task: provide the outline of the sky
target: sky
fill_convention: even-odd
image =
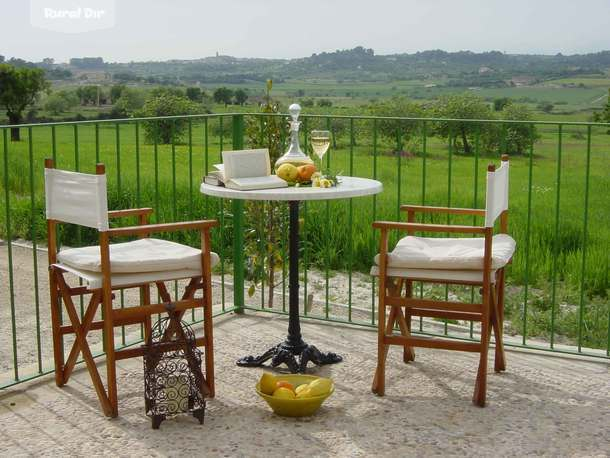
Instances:
[[[374,49],[376,54],[409,53],[431,49],[485,51],[496,50],[508,53],[545,54],[568,54],[592,52],[610,49],[610,0],[257,0],[0,0],[0,55],[37,61],[49,56],[59,62],[66,61],[71,57],[100,56],[106,60],[118,62],[200,58],[218,53],[240,57],[290,58],[360,46]],[[97,15],[85,18],[85,9]],[[75,14],[73,18],[65,17],[67,10]]]

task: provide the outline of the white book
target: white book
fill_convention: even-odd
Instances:
[[[214,165],[218,173],[216,174],[224,183],[227,188],[239,190],[245,190],[268,189],[274,188],[287,187],[287,182],[275,175],[271,175],[271,168],[268,149],[254,149],[252,150],[224,151],[222,154],[224,164]]]

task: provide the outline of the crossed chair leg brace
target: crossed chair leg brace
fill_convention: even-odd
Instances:
[[[118,415],[116,368],[116,361],[144,355],[142,348],[131,348],[116,350],[114,344],[114,327],[137,324],[143,324],[145,340],[151,333],[151,315],[166,312],[168,304],[173,303],[174,309],[178,312],[177,319],[181,319],[186,310],[201,307],[204,314],[204,336],[196,339],[196,345],[205,347],[205,374],[202,390],[209,397],[214,397],[214,371],[211,299],[207,293],[212,289],[203,284],[201,276],[191,278],[180,300],[173,302],[163,282],[157,282],[156,286],[163,303],[151,305],[150,296],[150,284],[135,285],[130,288],[140,288],[142,302],[141,306],[119,309],[112,309],[112,293],[105,294],[103,289],[89,290],[85,287],[69,287],[64,278],[65,271],[55,265],[50,267],[52,321],[56,384],[60,387],[67,383],[72,373],[78,357],[81,352],[105,416],[114,417]],[[106,353],[107,385],[106,389],[97,368],[87,340],[87,336],[90,330],[102,330],[104,347]],[[88,305],[81,321],[73,301],[73,297],[91,295]],[[64,360],[63,336],[74,333],[75,339],[67,359]],[[65,326],[61,322],[61,312],[62,302],[65,308],[71,324]],[[102,320],[93,321],[100,304],[102,304]],[[201,288],[204,292],[203,298],[195,298],[195,292]]]
[[[491,333],[493,329],[495,341],[495,350],[494,371],[500,372],[506,369],[504,350],[502,341],[504,296],[504,269],[497,271],[495,286],[493,283],[489,291],[480,290],[483,297],[482,304],[456,304],[448,303],[444,306],[435,301],[429,301],[413,298],[413,281],[400,278],[396,279],[389,278],[385,287],[386,295],[382,294],[382,284],[380,284],[380,301],[378,313],[378,363],[371,390],[382,397],[385,393],[385,368],[389,345],[398,345],[403,347],[403,359],[405,363],[415,360],[414,347],[434,348],[481,353],[473,397],[473,403],[484,408],[486,401],[487,361]],[[453,340],[416,337],[411,336],[411,316],[422,316],[477,321],[481,321],[481,333],[480,342],[462,342]],[[451,307],[461,307],[465,310],[451,310]],[[386,321],[386,307],[391,308]],[[397,327],[401,335],[392,333]]]

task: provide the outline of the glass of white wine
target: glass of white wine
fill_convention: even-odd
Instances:
[[[323,130],[312,130],[310,136],[310,144],[312,149],[315,154],[320,160],[320,170],[324,169],[322,160],[325,154],[328,150],[330,145],[330,132]]]

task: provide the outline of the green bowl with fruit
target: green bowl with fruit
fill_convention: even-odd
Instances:
[[[309,375],[298,374],[274,375],[265,372],[255,387],[259,396],[263,398],[277,415],[291,417],[299,417],[310,416],[316,413],[327,398],[334,393],[334,384],[331,379]]]

